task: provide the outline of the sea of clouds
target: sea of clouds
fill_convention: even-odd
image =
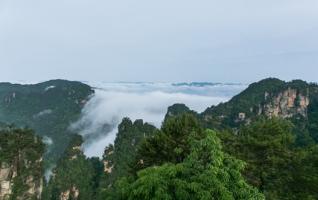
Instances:
[[[101,157],[106,146],[113,143],[116,137],[117,131],[117,127],[124,117],[128,117],[132,120],[141,119],[154,125],[159,128],[167,111],[168,107],[176,103],[184,103],[191,109],[200,112],[204,111],[206,108],[219,103],[227,101],[233,96],[237,94],[241,91],[246,88],[246,85],[238,84],[213,84],[199,85],[163,83],[104,83],[100,82],[94,83],[90,82],[88,84],[95,88],[95,93],[90,99],[83,109],[81,117],[78,121],[71,125],[71,128],[84,136],[85,142],[83,146],[85,154],[90,157],[96,156]]]

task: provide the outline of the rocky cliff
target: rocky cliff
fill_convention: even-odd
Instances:
[[[276,117],[289,118],[293,117],[297,115],[300,115],[306,118],[307,117],[307,113],[308,107],[310,103],[309,94],[309,88],[306,93],[307,94],[303,94],[298,91],[298,90],[290,88],[288,88],[288,89],[279,93],[275,96],[270,99],[269,102],[262,107],[260,107],[260,112],[262,112],[258,114],[264,113],[266,116],[271,117]],[[270,93],[265,93],[265,102],[267,99],[269,95],[270,97]]]

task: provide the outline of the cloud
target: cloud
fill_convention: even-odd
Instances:
[[[86,105],[83,110],[81,119],[75,123],[71,125],[72,130],[76,130],[86,138],[84,145],[84,151],[87,156],[102,156],[105,147],[109,144],[114,142],[116,135],[118,125],[124,117],[128,117],[133,120],[142,119],[158,127],[160,127],[169,106],[175,103],[184,103],[192,109],[199,112],[203,111],[208,107],[226,101],[237,92],[242,90],[245,86],[233,86],[223,85],[211,87],[177,87],[170,84],[157,84],[153,83],[143,84],[139,83],[127,84],[109,84],[100,84],[98,89],[95,90],[95,94]]]

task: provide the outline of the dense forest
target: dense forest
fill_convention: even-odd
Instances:
[[[161,127],[157,128],[140,120],[133,122],[129,118],[124,118],[118,128],[118,132],[114,144],[106,147],[103,159],[95,158],[88,158],[84,155],[81,146],[84,140],[80,135],[72,134],[66,147],[58,158],[50,179],[45,182],[43,174],[44,168],[42,158],[46,147],[36,132],[2,124],[0,135],[0,168],[1,199],[87,200],[92,199],[102,200],[177,199],[220,199],[224,200],[267,199],[273,200],[280,199],[302,199],[309,200],[318,198],[318,86],[298,80],[287,82],[271,78],[252,84],[244,91],[227,102],[208,108],[202,113],[196,113],[181,103],[170,106]]]

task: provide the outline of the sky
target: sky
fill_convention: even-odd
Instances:
[[[223,82],[237,82],[248,83],[268,77],[276,77],[287,80],[300,78],[309,81],[317,82],[318,66],[318,0],[241,0],[162,0],[158,1],[140,0],[56,0],[52,1],[38,0],[0,0],[0,81],[41,81],[58,78],[88,81],[142,81],[165,82],[200,81]]]

